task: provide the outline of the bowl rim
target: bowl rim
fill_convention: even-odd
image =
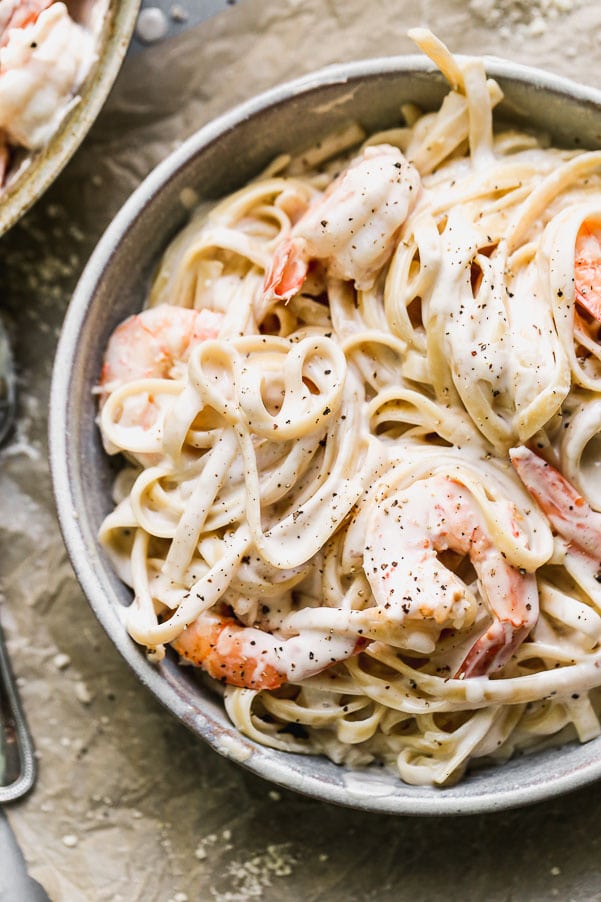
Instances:
[[[413,55],[373,58],[328,66],[266,90],[205,124],[151,171],[126,201],[102,235],[79,280],[65,317],[54,360],[49,409],[49,455],[53,488],[61,532],[75,573],[86,599],[114,645],[145,687],[172,713],[206,741],[214,750],[268,781],[316,799],[361,810],[401,815],[448,816],[497,811],[528,805],[575,790],[601,777],[601,758],[562,774],[553,767],[544,782],[505,786],[501,791],[481,790],[462,799],[436,787],[429,796],[412,796],[408,786],[406,795],[354,795],[351,799],[340,785],[322,781],[309,772],[301,774],[290,763],[297,756],[263,747],[242,736],[232,724],[227,743],[222,740],[223,728],[216,728],[207,712],[197,709],[191,718],[189,706],[170,683],[153,667],[123,631],[113,631],[116,613],[103,595],[87,558],[88,552],[77,516],[76,503],[69,476],[69,388],[78,339],[98,283],[109,264],[115,247],[165,183],[210,143],[245,120],[270,107],[320,87],[342,84],[365,77],[393,74],[439,74],[437,67],[424,57]],[[547,92],[563,95],[601,111],[601,91],[540,69],[489,56],[482,56],[488,77],[523,82]]]
[[[31,155],[26,167],[5,190],[0,193],[0,237],[10,229],[36,202],[55,180],[82,143],[100,112],[118,75],[133,34],[142,0],[111,0],[107,15],[109,19],[99,34],[98,54],[91,71],[75,94],[77,101],[66,114],[56,131],[45,146]]]

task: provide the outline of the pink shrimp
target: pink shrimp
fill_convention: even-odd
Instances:
[[[282,638],[258,628],[242,626],[232,618],[210,611],[202,614],[172,642],[172,646],[183,659],[203,669],[212,677],[229,685],[256,690],[276,689],[286,682],[297,682],[306,679],[359,652],[366,644],[365,640],[333,636],[330,631],[323,633],[313,630],[288,638]]]
[[[0,49],[8,43],[10,36],[9,32],[14,29],[22,29],[31,24],[35,23],[41,12],[51,4],[54,0],[0,0]],[[0,189],[4,183],[8,172],[10,161],[10,144],[6,132],[0,128]],[[0,77],[6,67],[0,62]]]
[[[471,493],[459,483],[447,477],[437,476],[417,482],[405,490],[398,490],[384,500],[374,512],[370,532],[373,537],[371,545],[365,549],[364,567],[377,604],[386,609],[391,617],[402,621],[432,619],[437,625],[461,629],[469,620],[475,604],[472,593],[459,577],[442,564],[437,554],[449,550],[469,556],[478,577],[480,590],[492,617],[492,623],[473,645],[457,672],[458,677],[480,676],[502,668],[536,623],[538,615],[538,592],[534,575],[525,573],[510,565],[492,542],[482,515]]]
[[[576,238],[574,271],[575,285],[575,298],[578,304],[583,308],[596,320],[601,322],[601,220],[586,220],[582,225]]]
[[[597,559],[601,558],[601,513],[593,510],[586,500],[566,478],[553,466],[534,452],[523,445],[509,452],[513,466],[529,492],[539,505],[554,529],[559,535],[582,551]]]
[[[162,304],[129,317],[117,327],[110,337],[105,354],[100,380],[104,395],[122,384],[136,379],[173,377],[187,360],[191,349],[198,342],[217,337],[223,318],[223,314],[206,309],[197,310]]]
[[[416,202],[420,183],[419,173],[396,147],[383,144],[368,147],[332,182],[322,197],[311,205],[276,249],[271,266],[265,276],[264,291],[269,298],[288,300],[302,288],[311,260],[319,260],[326,264],[330,276],[353,281],[358,290],[372,287],[378,272],[392,254],[396,236]]]
[[[45,0],[0,0],[0,126],[12,146],[34,151],[45,146],[56,131],[70,107],[73,96],[86,77],[96,57],[96,38],[92,31],[74,21],[64,3]]]
[[[8,31],[11,29],[20,29],[36,22],[41,12],[53,3],[55,0],[0,0],[0,47],[4,46],[8,40]]]

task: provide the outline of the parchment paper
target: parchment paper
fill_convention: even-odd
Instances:
[[[409,25],[428,24],[457,51],[491,53],[538,65],[601,86],[601,5],[554,0],[529,4],[488,0],[247,0],[173,42],[150,49],[126,64],[106,108],[80,152],[41,203],[0,242],[0,305],[12,334],[21,382],[20,418],[14,442],[0,454],[0,545],[1,613],[39,758],[39,779],[33,794],[7,812],[32,874],[54,900],[162,900],[272,900],[503,899],[601,898],[598,866],[600,786],[523,812],[459,819],[417,821],[345,811],[277,790],[221,758],[170,717],[135,680],[90,612],[73,577],[56,524],[48,474],[46,434],[48,388],[56,337],[73,287],[89,253],[110,218],[142,177],[182,139],[215,115],[271,85],[331,62],[414,50],[403,34]]]

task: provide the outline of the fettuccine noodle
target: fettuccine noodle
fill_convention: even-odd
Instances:
[[[521,131],[493,132],[493,109],[503,96],[478,59],[455,58],[427,31],[412,36],[447,76],[451,89],[435,113],[403,106],[404,125],[367,137],[354,125],[301,156],[279,158],[262,177],[197,215],[169,247],[156,275],[146,311],[122,324],[111,337],[100,382],[100,424],[106,449],[129,459],[115,486],[116,505],[101,527],[100,540],[135,598],[123,616],[130,635],[160,661],[168,646],[223,684],[226,710],[241,733],[278,750],[321,753],[352,766],[378,761],[394,765],[407,783],[443,785],[457,780],[474,760],[506,760],[515,750],[576,737],[584,742],[598,735],[601,672],[601,483],[598,476],[601,421],[601,151],[558,150]]]

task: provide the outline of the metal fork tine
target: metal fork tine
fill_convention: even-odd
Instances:
[[[0,722],[1,726],[0,741],[0,804],[11,801],[24,795],[33,785],[36,775],[36,762],[31,739],[17,693],[1,628],[0,631]]]
[[[0,320],[0,445],[4,440],[13,424],[16,402],[16,381],[11,351],[7,334],[1,319]]]

